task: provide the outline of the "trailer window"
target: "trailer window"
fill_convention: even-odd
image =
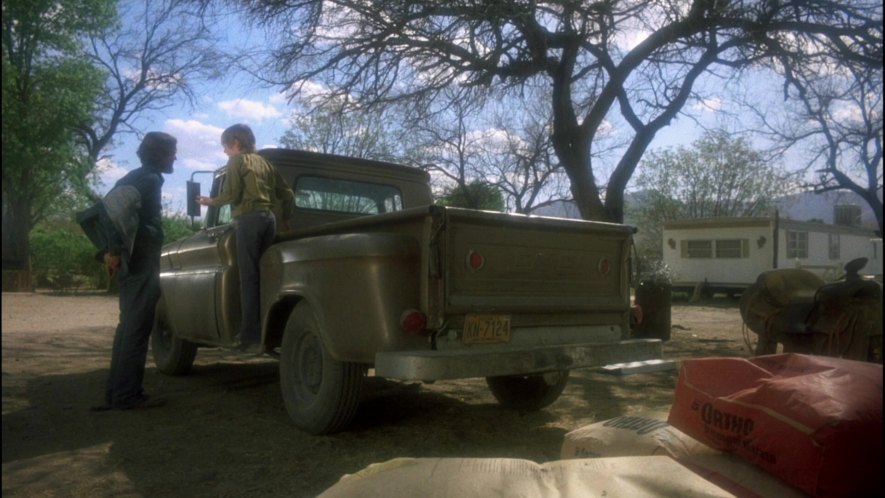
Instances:
[[[787,231],[786,234],[787,243],[786,252],[786,257],[796,259],[808,259],[808,232],[794,231]]]
[[[682,240],[682,254],[683,258],[712,258],[713,254],[712,247],[712,240]]]
[[[716,240],[685,240],[681,241],[681,247],[682,257],[690,259],[731,258],[744,258],[749,257],[749,243],[748,239],[718,239]]]
[[[720,239],[715,241],[716,258],[744,258],[749,256],[748,252],[749,244],[747,239]]]
[[[829,260],[836,260],[840,259],[840,234],[828,234]]]
[[[403,210],[402,193],[393,186],[328,178],[305,176],[297,179],[295,188],[296,204],[298,208],[354,214],[375,214]]]

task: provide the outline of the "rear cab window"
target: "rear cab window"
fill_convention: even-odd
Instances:
[[[294,190],[296,208],[315,211],[321,211],[348,214],[369,215],[399,211],[403,209],[403,202],[401,190],[393,186],[366,182],[314,176],[302,176],[297,179]]]
[[[402,191],[395,186],[362,181],[307,175],[297,178],[294,187],[296,209],[327,215],[370,215],[400,211],[404,208]],[[232,206],[228,204],[217,208],[211,208],[207,216],[207,227],[214,227],[226,225],[232,222]],[[212,197],[219,195],[225,176],[223,172],[215,178],[211,192]]]

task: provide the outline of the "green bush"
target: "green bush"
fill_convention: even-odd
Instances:
[[[97,250],[76,223],[57,220],[44,223],[34,229],[30,235],[32,275],[35,287],[51,289],[64,292],[75,291],[81,288],[102,289],[109,289],[108,275],[103,263],[95,258]],[[171,242],[193,234],[190,219],[182,215],[163,216],[165,242]]]
[[[638,264],[638,282],[647,281],[653,282],[659,284],[671,284],[673,280],[671,271],[668,265],[657,259],[640,257]]]
[[[174,242],[182,238],[190,236],[195,233],[190,218],[179,214],[163,217],[164,243]]]
[[[30,237],[32,273],[36,287],[46,287],[61,291],[74,291],[82,287],[103,288],[107,286],[107,275],[103,265],[95,259],[96,249],[78,227],[64,226],[57,227],[39,226],[32,231]]]

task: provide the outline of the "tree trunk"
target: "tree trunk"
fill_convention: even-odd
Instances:
[[[13,194],[8,195],[5,191],[3,195],[2,226],[2,292],[32,292],[33,288],[29,256],[30,208],[28,201]]]

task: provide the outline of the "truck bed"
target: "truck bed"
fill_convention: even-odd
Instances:
[[[279,248],[289,243],[292,253],[323,244],[324,252],[312,255],[337,268],[348,268],[347,277],[360,291],[341,296],[341,306],[324,312],[331,348],[338,358],[373,363],[380,375],[423,380],[538,372],[660,357],[660,341],[628,341],[630,304],[628,256],[633,229],[626,225],[507,214],[433,206],[426,206],[398,212],[354,219],[283,234]],[[403,310],[417,309],[427,317],[426,341],[402,335],[399,321]],[[466,338],[467,321],[506,328],[503,340],[491,336]],[[392,281],[400,281],[403,290],[418,282],[417,287],[394,296],[373,289],[390,288]],[[362,340],[338,340],[354,336],[348,327],[360,322]],[[412,278],[402,278],[403,271],[414,271]],[[382,293],[387,296],[384,303],[376,301]],[[350,244],[360,244],[359,248],[347,249]]]

